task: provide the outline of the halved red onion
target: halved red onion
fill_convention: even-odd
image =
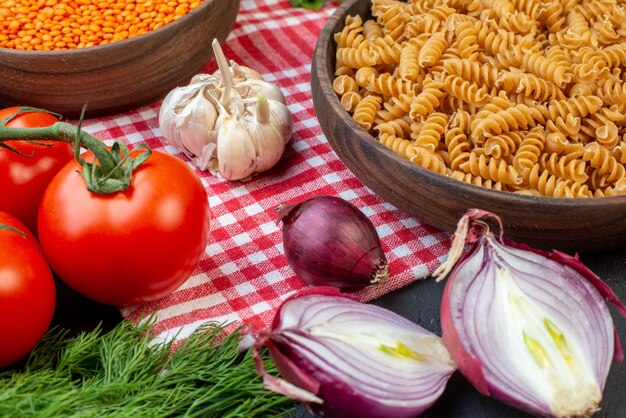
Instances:
[[[330,417],[349,417],[388,418],[414,417],[428,408],[438,399],[455,367],[439,337],[397,314],[378,306],[361,303],[331,287],[320,287],[305,290],[285,301],[276,314],[271,328],[261,334],[255,345],[255,359],[259,373],[263,375],[266,388],[307,404],[312,409]],[[284,380],[267,374],[264,370],[258,352],[266,344]]]
[[[598,408],[612,359],[622,360],[622,351],[605,300],[612,302],[625,317],[626,309],[612,290],[576,258],[557,251],[549,252],[541,251],[503,239],[501,220],[497,215],[473,208],[459,222],[448,260],[434,275],[442,277],[449,272],[441,308],[443,341],[462,374],[481,392],[513,406],[541,416],[554,417],[591,416]],[[459,260],[465,244],[473,244],[470,250]],[[489,224],[499,226],[497,235],[490,229]]]

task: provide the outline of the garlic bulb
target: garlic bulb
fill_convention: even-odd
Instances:
[[[172,90],[164,100],[159,113],[159,124],[164,138],[172,145],[180,149],[200,168],[229,180],[239,180],[249,178],[252,174],[268,170],[278,162],[291,135],[293,121],[281,90],[276,86],[263,80],[261,75],[253,69],[239,65],[232,61],[229,66],[217,40],[213,40],[213,47],[219,70],[212,74],[199,74],[193,77],[188,85]]]

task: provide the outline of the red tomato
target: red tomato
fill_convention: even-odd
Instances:
[[[27,156],[23,156],[4,148],[0,148],[0,203],[0,210],[12,214],[26,224],[31,231],[36,232],[37,228],[36,222],[39,203],[47,186],[54,175],[68,162],[74,157],[69,144],[49,141],[38,141],[49,145],[37,145],[23,141],[10,141],[6,143]],[[29,112],[20,114],[10,121],[6,126],[17,128],[40,127],[50,126],[58,121],[54,116],[43,112]],[[0,110],[0,120],[15,114],[19,107],[13,107]]]
[[[100,302],[119,306],[147,302],[167,295],[175,290],[192,274],[205,250],[209,229],[209,207],[207,193],[195,172],[177,157],[154,150],[152,156],[134,172],[131,186],[128,190],[107,195],[100,195],[87,190],[81,167],[75,160],[65,166],[52,181],[43,196],[38,219],[40,243],[51,266],[63,281],[83,295]]]
[[[22,231],[26,236],[12,230],[0,228],[0,367],[8,366],[27,355],[48,329],[54,313],[56,294],[53,276],[37,242],[25,225],[11,215],[0,212],[0,225],[12,227]]]

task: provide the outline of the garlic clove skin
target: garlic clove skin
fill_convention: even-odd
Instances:
[[[192,77],[190,81],[189,85],[197,84],[208,85],[213,84],[211,85],[219,86],[221,82],[221,78],[215,75],[211,75],[202,73],[201,74],[197,74]]]
[[[239,83],[244,81],[253,79],[260,80],[264,80],[263,76],[258,72],[250,67],[242,66],[230,59],[230,69],[233,79],[234,83]],[[219,69],[213,73],[213,76],[218,76],[216,77],[221,78],[221,70]]]
[[[269,99],[271,100],[268,100],[270,117],[270,123],[280,132],[283,139],[283,144],[287,144],[291,137],[293,126],[293,120],[291,114],[286,105],[281,102]]]
[[[190,157],[198,156],[207,143],[215,143],[216,139],[215,126],[218,116],[215,102],[210,93],[205,92],[205,85],[197,84],[176,88],[167,95],[161,106],[159,114],[159,125],[163,135],[170,144],[178,148]]]
[[[193,155],[201,155],[206,144],[216,142],[217,136],[215,130],[215,126],[218,115],[214,105],[202,94],[198,94],[181,113],[180,121],[181,125],[179,130],[183,144]]]
[[[222,177],[228,180],[240,180],[248,177],[255,172],[257,164],[255,146],[248,131],[245,127],[239,120],[237,115],[230,115],[224,119],[219,130],[217,140],[218,169]]]
[[[285,98],[280,88],[273,84],[262,80],[251,79],[234,85],[234,89],[245,97],[255,97],[262,93],[268,99],[277,101],[281,103],[285,103]]]
[[[256,102],[255,106],[251,106],[249,115],[241,120],[242,124],[245,126],[249,133],[255,148],[257,161],[256,172],[261,172],[269,169],[275,165],[280,159],[284,151],[284,141],[281,133],[271,122],[270,115],[269,100],[260,94]]]

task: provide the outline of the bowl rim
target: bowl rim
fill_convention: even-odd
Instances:
[[[48,50],[44,51],[32,50],[20,50],[12,48],[0,47],[0,56],[15,57],[25,57],[32,58],[38,56],[54,57],[63,58],[64,55],[80,56],[92,54],[96,52],[105,52],[125,46],[131,47],[144,41],[151,35],[155,33],[164,33],[167,31],[172,31],[179,26],[183,24],[197,14],[201,13],[203,9],[222,2],[233,2],[240,3],[240,0],[202,0],[201,4],[178,19],[156,29],[132,37],[102,45],[98,45],[82,48],[77,48],[61,50]]]
[[[375,149],[416,174],[417,178],[421,177],[433,183],[442,183],[448,192],[461,194],[471,194],[480,198],[484,198],[488,201],[507,199],[513,204],[517,202],[540,209],[567,209],[573,207],[619,206],[626,205],[626,195],[605,197],[573,198],[538,196],[527,195],[505,191],[494,190],[453,179],[424,168],[405,159],[378,142],[372,135],[361,128],[344,109],[336,93],[331,88],[331,92],[324,92],[332,108],[345,122],[349,124],[354,132],[370,142]],[[333,28],[342,29],[344,25],[348,10],[363,0],[345,0],[328,19],[318,39],[314,54],[315,55],[326,59],[314,60],[313,70],[319,78],[321,86],[332,85],[333,76],[329,73],[326,63],[330,57],[330,62],[334,64],[336,58],[328,56],[327,51],[336,51],[336,46],[333,37]],[[332,148],[334,139],[328,141]],[[371,1],[367,0],[367,3],[371,10]],[[333,49],[327,49],[328,44]]]

